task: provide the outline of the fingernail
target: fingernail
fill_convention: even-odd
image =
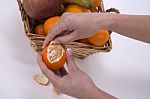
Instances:
[[[56,45],[57,43],[55,40],[53,42],[52,40],[50,44],[52,45]]]
[[[60,44],[61,43],[57,40],[59,39],[55,39],[53,42],[53,44],[58,45],[56,44]]]
[[[50,45],[53,45],[54,43],[54,41],[52,41],[51,40]]]
[[[70,56],[72,56],[72,52],[71,48],[67,48],[67,54]]]

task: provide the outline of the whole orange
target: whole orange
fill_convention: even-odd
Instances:
[[[68,5],[65,10],[65,12],[69,12],[76,13],[85,12],[89,11],[87,9],[82,7],[78,5],[72,4],[73,5]]]
[[[54,70],[58,70],[58,69],[62,68],[65,63],[66,59],[66,54],[65,49],[61,46],[63,45],[55,45],[49,44],[48,46],[43,49],[42,54],[42,58],[45,63],[49,69]]]
[[[45,33],[44,29],[44,25],[43,24],[39,24],[41,25],[36,26],[34,30],[36,34],[46,36]]]
[[[109,39],[109,34],[108,30],[101,30],[99,31],[98,31],[92,36],[88,38],[88,41],[92,44],[96,46],[103,46]]]
[[[44,30],[47,36],[49,30],[50,30],[53,25],[57,22],[60,17],[61,16],[57,16],[49,18],[44,22]]]

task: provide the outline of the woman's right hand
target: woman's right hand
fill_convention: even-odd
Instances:
[[[50,41],[54,40],[55,44],[56,43],[66,44],[71,42],[75,40],[86,38],[90,36],[98,30],[101,29],[105,29],[106,25],[107,24],[104,24],[105,23],[101,21],[105,21],[101,19],[106,16],[104,13],[100,14],[96,13],[75,13],[77,14],[69,13],[64,13],[60,19],[59,19],[57,23],[53,25],[53,27],[49,30],[48,35],[46,38],[45,43],[44,41],[44,46],[42,47],[45,47]],[[102,22],[103,24],[101,24]]]

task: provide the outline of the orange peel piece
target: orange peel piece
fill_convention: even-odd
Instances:
[[[35,74],[33,77],[36,82],[41,85],[48,85],[49,81],[49,80],[46,76],[39,74]]]

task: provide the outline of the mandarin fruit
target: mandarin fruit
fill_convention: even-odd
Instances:
[[[41,25],[36,26],[34,30],[37,35],[41,35],[46,36],[44,29],[44,25],[43,24],[39,24]]]
[[[92,44],[96,46],[103,46],[109,39],[109,34],[108,30],[101,30],[99,31],[98,31],[92,36],[88,38],[88,41]]]
[[[44,30],[47,36],[49,30],[50,30],[53,25],[57,22],[60,17],[61,16],[57,16],[49,18],[44,22]]]

